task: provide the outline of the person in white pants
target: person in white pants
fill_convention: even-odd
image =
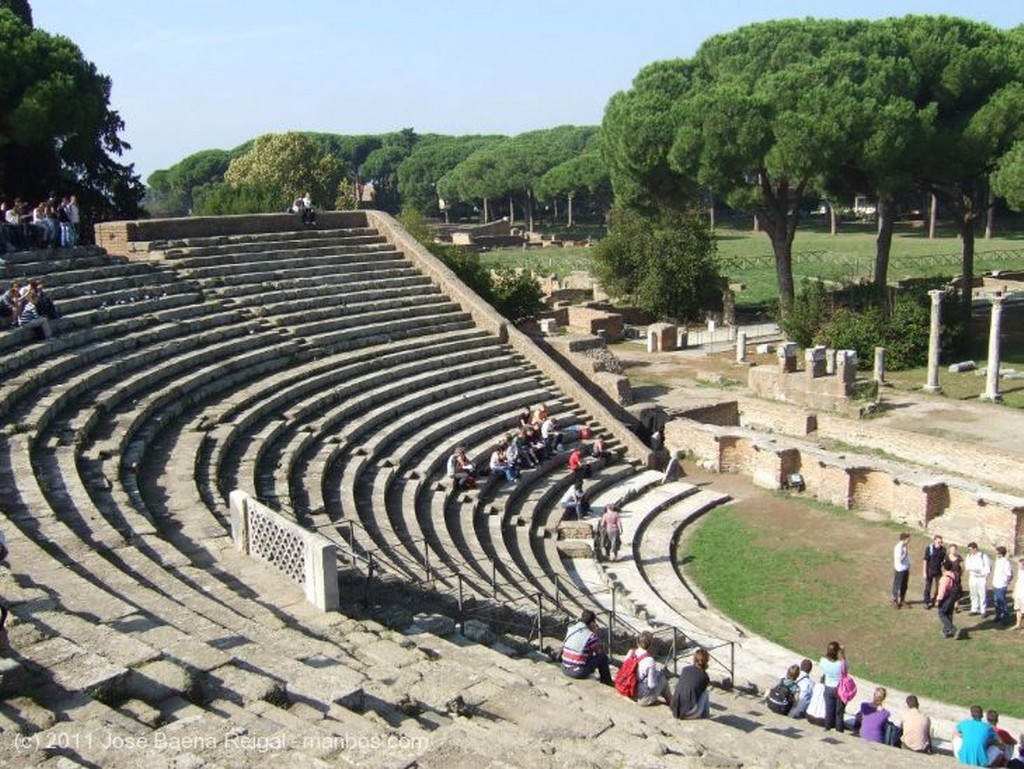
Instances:
[[[990,558],[985,553],[979,550],[976,542],[969,542],[968,547],[968,554],[965,560],[965,568],[969,576],[970,613],[984,616],[987,611],[987,583],[991,568]]]

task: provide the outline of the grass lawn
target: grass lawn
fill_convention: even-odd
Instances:
[[[889,603],[892,547],[901,529],[895,524],[869,521],[849,512],[797,497],[787,498],[777,494],[766,504],[735,504],[712,511],[682,540],[679,555],[687,573],[721,611],[757,633],[810,658],[816,665],[830,639],[845,645],[853,674],[918,694],[967,707],[975,703],[1017,716],[1024,716],[1024,666],[1019,664],[1024,635],[962,612],[954,615],[957,626],[968,629],[969,639],[960,641],[943,640],[936,612],[921,609],[920,561],[927,539],[921,532],[912,532],[911,549],[912,566],[908,599],[911,603],[899,612]],[[870,694],[862,690],[856,702]]]
[[[873,224],[843,223],[837,236],[830,235],[820,221],[809,221],[799,230],[794,241],[794,277],[797,283],[804,277],[844,282],[869,278],[873,270],[876,232]],[[746,288],[736,296],[740,307],[757,307],[777,298],[776,277],[770,242],[764,233],[719,226],[716,236],[719,257],[731,282],[743,283]],[[889,275],[891,280],[914,277],[951,276],[960,271],[960,240],[950,228],[941,228],[934,240],[929,240],[924,229],[901,224],[894,234]],[[588,247],[560,248],[496,250],[482,254],[481,261],[489,268],[509,267],[531,269],[540,274],[554,274],[561,278],[573,270],[590,271],[593,249]],[[1024,268],[1024,233],[1012,233],[987,240],[980,238],[976,241],[976,273],[995,269]]]

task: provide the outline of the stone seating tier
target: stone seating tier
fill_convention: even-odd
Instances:
[[[412,563],[426,551],[416,531],[444,533],[460,557],[472,547],[504,560],[505,582],[554,594],[566,578],[551,537],[543,537],[566,477],[559,462],[527,477],[514,495],[494,487],[464,496],[432,490],[452,440],[464,442],[477,457],[499,427],[510,425],[519,406],[544,399],[563,419],[593,424],[593,418],[552,391],[552,382],[495,342],[449,350],[458,379],[384,380],[366,393],[388,392],[346,413],[343,443],[330,443],[332,405],[304,406],[358,377],[329,378],[330,365],[373,360],[375,345],[393,372],[417,359],[401,355],[450,333],[468,339],[479,333],[460,306],[443,298],[420,316],[402,302],[375,316],[368,304],[352,324],[339,312],[279,331],[222,302],[235,286],[239,297],[258,298],[262,280],[281,281],[284,292],[334,276],[351,264],[322,251],[296,255],[306,232],[279,248],[244,239],[251,259],[235,258],[242,270],[229,275],[203,274],[199,292],[181,271],[167,285],[190,302],[153,311],[149,320],[83,300],[67,332],[44,344],[29,376],[5,386],[5,409],[27,429],[0,434],[0,498],[15,570],[0,577],[17,619],[11,633],[22,663],[2,684],[12,696],[0,714],[0,725],[46,738],[80,739],[61,759],[102,766],[138,766],[139,753],[102,748],[99,737],[206,736],[217,744],[188,751],[193,764],[247,765],[258,759],[225,741],[227,732],[264,738],[310,736],[309,747],[289,743],[288,762],[347,760],[363,765],[479,765],[485,756],[514,764],[551,765],[550,746],[562,762],[599,754],[616,764],[651,748],[651,739],[698,759],[685,727],[659,713],[643,714],[597,685],[570,681],[539,659],[517,660],[417,633],[405,639],[373,624],[317,613],[274,574],[237,553],[227,534],[222,480],[261,437],[271,445],[251,452],[256,477],[267,477],[290,499],[327,448],[338,460],[322,462],[321,494],[346,494],[365,529],[375,527],[397,563]],[[411,277],[407,261],[372,255],[347,275],[368,291],[383,274]],[[332,747],[331,736],[407,737],[390,752]],[[14,755],[10,741],[0,741],[0,765],[52,764],[50,751]],[[706,726],[728,758],[744,735],[723,720]],[[278,413],[300,414],[294,429],[309,428],[311,455],[275,420]],[[461,693],[484,719],[453,718],[443,705]],[[633,471],[625,462],[597,472],[592,483],[615,482]],[[771,737],[765,727],[755,743],[762,756],[766,740],[788,758],[791,740]],[[230,241],[184,241],[164,248],[230,248]],[[149,751],[145,763],[171,766],[185,755]],[[180,259],[219,258],[216,253],[166,256],[166,270]],[[261,411],[259,402],[279,387],[291,391]],[[281,254],[277,273],[259,261],[267,252]],[[594,598],[580,587],[577,608]],[[424,707],[401,706],[404,694]],[[516,518],[532,525],[502,526]],[[486,569],[477,580],[486,591]],[[436,427],[450,420],[448,435]]]

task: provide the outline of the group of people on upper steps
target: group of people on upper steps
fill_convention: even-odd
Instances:
[[[75,195],[70,195],[60,198],[51,193],[50,197],[33,207],[19,197],[12,202],[0,201],[0,253],[4,253],[35,248],[76,247],[81,236],[81,220],[79,206]]]
[[[536,468],[548,458],[564,451],[567,444],[591,438],[590,429],[573,427],[562,430],[544,403],[533,409],[525,408],[518,418],[518,427],[509,433],[501,435],[493,446],[485,466],[478,466],[468,457],[464,447],[458,445],[447,458],[446,473],[455,488],[461,490],[475,488],[479,476],[488,474],[502,477],[507,484],[515,484],[524,470]],[[601,436],[597,436],[590,445],[579,444],[570,452],[567,467],[581,493],[583,479],[588,476],[589,466],[585,461],[586,455],[609,462],[614,456]]]

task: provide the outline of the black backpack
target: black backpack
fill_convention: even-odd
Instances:
[[[773,712],[784,715],[787,714],[794,704],[794,697],[792,692],[783,679],[778,684],[769,691],[766,700],[767,708]]]

